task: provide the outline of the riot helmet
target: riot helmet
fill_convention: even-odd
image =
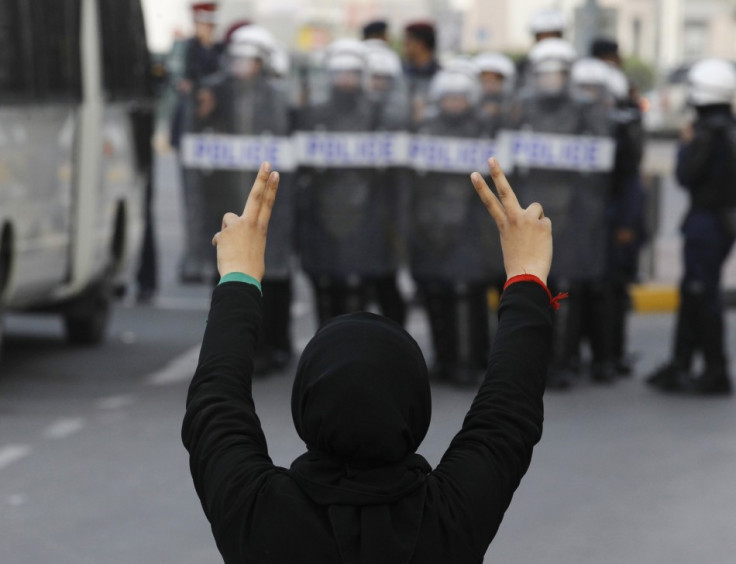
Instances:
[[[572,65],[571,74],[571,83],[577,96],[587,101],[594,102],[609,102],[611,95],[609,90],[610,74],[611,67],[599,59],[586,57],[578,60]]]
[[[529,54],[529,58],[534,76],[534,86],[539,95],[546,97],[552,97],[562,95],[568,88],[570,69],[576,57],[575,49],[570,43],[562,39],[551,38],[542,40],[533,47]]]
[[[483,95],[495,95],[510,91],[512,88],[516,73],[515,67],[513,61],[508,57],[500,53],[490,52],[479,54],[474,60],[479,72],[479,78]]]
[[[393,89],[401,78],[402,74],[402,68],[399,56],[393,51],[387,47],[385,43],[380,40],[367,40],[365,43],[368,48],[367,57],[368,72],[370,76],[370,87],[371,91],[379,93],[389,91]]]
[[[356,93],[363,90],[366,77],[368,48],[360,41],[351,39],[340,39],[335,41],[328,47],[326,57],[326,68],[328,75],[330,87],[333,92]]]
[[[697,107],[702,106],[726,104],[731,105],[736,94],[736,69],[732,63],[722,59],[710,58],[701,61],[693,65],[688,74],[688,102]]]
[[[233,33],[227,49],[229,73],[241,79],[251,79],[271,70],[272,58],[277,46],[276,41],[268,30],[262,27],[254,25],[248,25],[238,29]]]
[[[437,73],[430,83],[429,92],[430,101],[436,106],[440,114],[448,116],[458,116],[469,112],[478,101],[480,92],[477,76],[462,70],[446,68]]]
[[[629,98],[629,81],[625,74],[620,70],[614,66],[608,64],[608,89],[616,102],[619,103],[626,102]]]
[[[537,12],[530,21],[529,27],[537,42],[550,38],[562,38],[565,31],[566,24],[564,15],[558,10],[554,8],[547,8]]]

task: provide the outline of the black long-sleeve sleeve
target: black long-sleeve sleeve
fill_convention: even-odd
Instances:
[[[542,286],[533,282],[519,282],[510,286],[503,294],[499,314],[499,327],[492,348],[485,378],[459,432],[455,437],[433,475],[448,493],[449,510],[462,520],[461,529],[465,531],[474,553],[480,560],[494,536],[517,488],[531,461],[533,447],[541,439],[543,419],[543,396],[551,349],[551,311],[548,294]]]
[[[232,512],[240,510],[246,497],[251,495],[274,466],[268,454],[266,440],[256,413],[252,395],[253,354],[261,321],[261,295],[254,285],[239,282],[221,284],[214,290],[211,308],[201,350],[198,366],[189,390],[182,432],[182,440],[190,455],[190,467],[195,487],[219,545],[218,532],[225,530],[224,523],[237,516]]]
[[[699,183],[702,183],[704,178],[709,177],[709,167],[712,162],[714,153],[713,148],[714,136],[712,132],[704,128],[697,128],[693,139],[689,142],[682,145],[679,150],[676,171],[676,176],[680,185],[690,188]]]

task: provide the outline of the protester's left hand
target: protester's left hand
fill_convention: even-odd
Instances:
[[[212,242],[217,249],[217,264],[220,277],[236,272],[243,273],[261,281],[265,271],[265,254],[267,230],[279,183],[279,174],[271,171],[271,166],[267,162],[262,164],[247,201],[243,214],[239,216],[233,213],[228,213],[223,217],[222,230],[215,235]]]

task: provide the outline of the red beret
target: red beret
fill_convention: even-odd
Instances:
[[[217,2],[200,2],[192,5],[192,9],[195,21],[203,23],[209,23],[213,24],[216,23]]]

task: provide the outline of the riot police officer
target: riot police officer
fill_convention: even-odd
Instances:
[[[609,246],[608,212],[613,186],[613,172],[609,171],[596,174],[587,174],[577,185],[577,192],[573,198],[580,212],[575,229],[578,235],[575,240],[579,271],[574,274],[576,295],[572,298],[570,306],[579,312],[581,326],[580,337],[587,337],[592,355],[591,375],[594,382],[611,383],[616,379],[615,340],[614,328],[616,315],[613,286],[608,276],[608,263],[605,259]],[[573,64],[571,72],[571,83],[574,95],[587,104],[591,123],[602,126],[613,119],[613,97],[609,88],[611,67],[596,58],[581,58]],[[614,128],[610,126],[609,135],[614,136]]]
[[[558,170],[528,167],[517,168],[513,176],[521,202],[539,201],[545,208],[545,213],[552,221],[556,244],[555,263],[550,283],[560,292],[569,292],[572,299],[564,301],[555,319],[555,357],[550,370],[548,386],[552,388],[567,388],[572,384],[579,367],[578,353],[582,318],[580,304],[574,297],[579,294],[574,287],[582,279],[593,276],[602,269],[605,253],[595,253],[594,237],[587,241],[580,234],[580,225],[571,222],[574,213],[577,219],[586,214],[573,208],[587,201],[598,213],[600,201],[596,198],[579,197],[585,186],[596,186],[600,181],[597,175],[587,175],[575,170]],[[513,102],[507,115],[506,127],[529,132],[585,136],[595,135],[606,136],[609,132],[608,116],[593,103],[575,94],[570,87],[570,71],[576,56],[574,47],[562,39],[550,38],[537,43],[530,53],[530,83]],[[592,248],[581,250],[580,246],[588,241]],[[590,230],[597,227],[591,218]],[[598,196],[600,187],[592,191]]]
[[[406,169],[388,168],[376,171],[376,192],[385,198],[384,209],[389,220],[385,223],[389,243],[393,247],[392,258],[394,262],[392,271],[385,276],[374,278],[370,281],[371,289],[382,313],[401,325],[405,324],[407,309],[406,304],[398,286],[398,270],[406,256],[406,213],[408,208],[409,180]],[[377,118],[375,130],[391,132],[407,131],[410,127],[411,116],[408,92],[402,73],[401,59],[382,39],[369,39],[364,41],[368,49],[367,56],[369,80],[369,92],[376,105]]]
[[[328,163],[320,166],[306,166],[300,169],[299,239],[301,264],[314,286],[320,325],[336,315],[365,310],[372,281],[392,277],[396,270],[396,258],[387,227],[391,220],[385,205],[386,199],[376,181],[375,167],[352,167],[332,166]],[[328,48],[325,65],[329,83],[329,96],[326,102],[307,108],[300,121],[300,129],[304,131],[341,134],[373,132],[378,128],[379,112],[367,86],[367,47],[360,41],[344,39],[335,42]]]
[[[264,135],[280,137],[290,135],[291,131],[288,94],[274,76],[273,57],[278,47],[271,34],[261,26],[249,25],[235,31],[228,46],[225,75],[201,92],[202,114],[208,113],[207,122],[211,130],[224,134],[255,136]],[[256,359],[258,374],[282,368],[290,359],[292,352],[290,332],[291,275],[295,205],[293,174],[283,173],[280,185],[280,205],[273,208],[274,220],[269,231],[269,247],[266,255],[267,271],[262,283],[264,315],[263,332],[260,339]],[[210,230],[218,231],[220,218],[227,212],[239,209],[255,179],[257,171],[218,171],[208,177],[207,186]]]
[[[513,90],[516,71],[511,59],[500,53],[489,52],[480,54],[473,60],[480,72],[481,93],[480,108],[482,116],[487,119],[494,119],[498,118],[510,95]]]
[[[646,237],[644,214],[645,206],[645,195],[641,174],[641,164],[643,156],[644,135],[642,121],[642,113],[638,102],[630,96],[630,84],[624,73],[614,66],[609,65],[609,87],[614,103],[612,114],[613,135],[616,142],[616,152],[611,191],[608,207],[608,255],[606,279],[611,286],[612,298],[612,351],[617,375],[628,376],[632,370],[631,361],[626,349],[626,328],[628,315],[631,308],[628,285],[636,281],[638,275],[639,253]]]
[[[418,174],[412,194],[410,226],[410,267],[429,316],[435,358],[433,376],[461,384],[475,384],[486,363],[490,339],[487,291],[489,281],[497,277],[501,262],[490,263],[499,258],[498,239],[485,229],[488,224],[473,204],[473,194],[467,190],[466,173],[436,171]],[[437,74],[430,85],[429,100],[436,107],[432,117],[425,120],[418,129],[418,134],[443,138],[465,138],[476,139],[489,136],[488,129],[478,115],[477,108],[480,92],[477,75],[461,71],[444,69]]]
[[[529,30],[532,34],[535,45],[543,40],[552,38],[563,39],[565,31],[566,25],[564,14],[559,10],[555,8],[544,8],[535,13],[532,17],[529,23]],[[516,85],[517,89],[521,89],[525,87],[531,78],[532,68],[531,62],[528,56],[520,59],[517,64],[517,80]]]
[[[690,205],[682,229],[684,237],[684,273],[680,288],[680,300],[672,360],[647,378],[648,384],[663,391],[681,391],[712,395],[729,395],[732,390],[724,344],[724,322],[722,310],[720,276],[722,267],[732,247],[736,233],[736,122],[731,105],[736,89],[736,72],[731,62],[717,59],[707,59],[693,65],[688,75],[689,99],[697,114],[695,122],[683,130],[677,161],[676,178],[690,193]],[[704,372],[696,377],[690,375],[695,353],[702,353],[705,364]]]

